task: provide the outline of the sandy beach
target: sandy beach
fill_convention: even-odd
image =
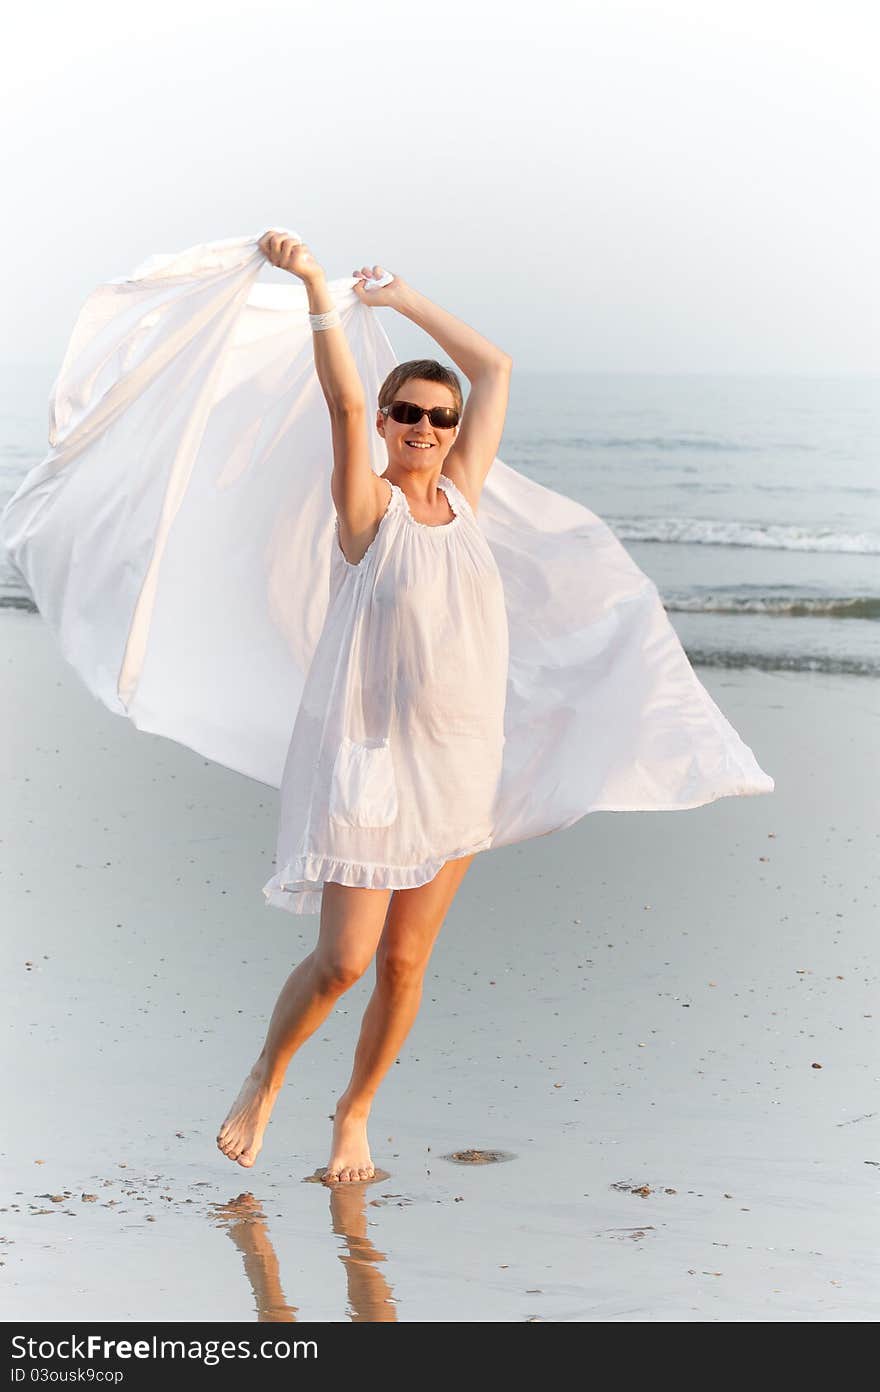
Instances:
[[[266,1018],[286,973],[310,949],[318,922],[265,907],[259,889],[271,872],[278,794],[113,716],[85,690],[36,614],[0,613],[5,768],[2,895],[4,1094],[0,1244],[3,1320],[867,1322],[880,1317],[877,1202],[880,1156],[876,1042],[878,687],[870,678],[701,668],[697,674],[776,783],[776,793],[674,813],[592,814],[568,830],[476,857],[433,955],[421,1016],[378,1098],[369,1133],[379,1178],[344,1192],[306,1181],[327,1161],[333,1102],[346,1082],[371,973],[352,990],[295,1059],[254,1169],[235,1167],[215,1149],[216,1129],[261,1043]],[[474,1149],[504,1153],[497,1163],[461,1163],[447,1157]]]

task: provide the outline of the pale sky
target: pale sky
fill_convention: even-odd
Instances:
[[[526,5],[488,0],[257,0],[37,3],[6,18],[0,72],[4,121],[0,360],[59,364],[78,310],[92,287],[129,271],[148,255],[282,225],[300,232],[333,280],[366,263],[384,265],[507,350],[521,370],[844,374],[877,372],[880,126],[875,5],[858,0],[547,0]],[[431,351],[432,343],[391,309],[378,310],[399,359]]]

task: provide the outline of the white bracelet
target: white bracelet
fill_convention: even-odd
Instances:
[[[309,313],[309,322],[313,330],[321,330],[336,326],[341,324],[341,317],[337,308],[333,308],[331,311],[315,314]]]

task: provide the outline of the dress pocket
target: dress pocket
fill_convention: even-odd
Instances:
[[[335,759],[331,781],[329,815],[332,820],[343,825],[366,828],[389,826],[398,816],[398,796],[390,744],[387,738],[359,741],[343,736]]]

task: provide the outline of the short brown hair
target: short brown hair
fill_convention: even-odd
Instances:
[[[390,405],[400,387],[410,379],[421,379],[441,383],[448,387],[453,395],[456,408],[461,413],[463,409],[463,394],[460,380],[453,370],[432,359],[419,359],[400,363],[390,372],[380,387],[378,398],[378,407]]]

